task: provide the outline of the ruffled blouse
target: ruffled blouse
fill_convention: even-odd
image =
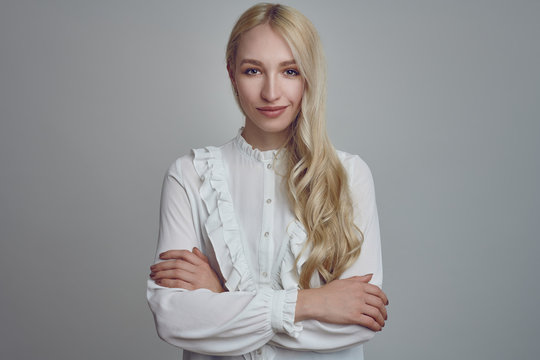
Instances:
[[[243,138],[240,130],[236,138],[222,146],[197,149],[173,162],[165,177],[161,196],[159,235],[155,262],[159,262],[158,253],[173,249],[192,249],[197,246],[209,259],[211,265],[221,278],[229,292],[215,293],[205,289],[190,291],[184,289],[161,287],[148,278],[147,298],[155,319],[158,334],[163,340],[184,350],[183,359],[363,359],[362,343],[373,337],[374,332],[362,326],[330,324],[312,320],[294,323],[299,275],[307,256],[305,251],[295,267],[295,261],[306,241],[305,229],[292,213],[287,199],[283,155],[280,151],[260,151],[251,147]],[[382,287],[382,267],[380,237],[373,182],[370,170],[360,157],[337,151],[338,155],[348,174],[354,208],[354,221],[364,235],[361,254],[355,263],[343,273],[342,278],[373,273],[371,283]],[[319,276],[313,275],[311,287],[321,286]]]

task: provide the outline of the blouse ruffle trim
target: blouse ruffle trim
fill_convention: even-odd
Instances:
[[[234,140],[235,144],[239,147],[240,151],[250,157],[259,161],[264,162],[269,160],[278,159],[280,154],[282,150],[270,150],[262,151],[258,149],[254,148],[243,138],[242,133],[244,128],[242,127],[238,132],[236,137]]]
[[[214,250],[221,272],[225,279],[225,285],[229,291],[255,291],[256,287],[250,270],[248,266],[241,240],[241,233],[235,217],[232,199],[228,187],[220,151],[215,147],[208,147],[201,149],[193,149],[194,157],[193,163],[196,171],[202,181],[199,191],[202,200],[205,205],[209,215],[204,225],[206,231]]]
[[[283,301],[283,307],[278,313],[281,317],[281,327],[284,332],[290,336],[294,338],[298,338],[303,328],[302,322],[296,323],[294,322],[296,306],[298,291],[297,289],[287,289],[282,292],[284,300]]]
[[[281,282],[284,289],[296,288],[297,289],[299,285],[300,274],[303,266],[307,260],[311,249],[309,246],[304,249],[307,239],[307,233],[303,225],[297,220],[290,223],[287,228],[287,231],[289,238],[286,251],[282,262],[280,274]],[[310,286],[313,288],[322,286],[317,272],[314,272],[310,281]],[[295,261],[298,256],[298,262]]]
[[[294,288],[283,290],[274,290],[270,288],[263,288],[258,291],[265,297],[265,302],[271,303],[270,324],[275,333],[285,333],[290,336],[296,338],[298,337],[303,329],[302,324],[294,322],[298,290]]]

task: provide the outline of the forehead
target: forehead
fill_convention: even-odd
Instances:
[[[241,36],[236,56],[236,62],[238,63],[244,59],[253,59],[258,60],[264,63],[277,63],[294,59],[291,49],[283,37],[278,33],[273,30],[269,24],[263,24],[255,27],[246,32]]]

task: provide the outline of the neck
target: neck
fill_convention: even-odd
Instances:
[[[273,150],[277,149],[283,146],[287,140],[288,134],[288,129],[280,132],[266,132],[255,126],[247,121],[243,130],[242,135],[248,144],[249,144],[254,148],[258,149],[262,151]]]

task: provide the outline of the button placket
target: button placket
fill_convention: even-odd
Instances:
[[[263,190],[263,206],[262,233],[259,250],[259,280],[261,284],[270,285],[270,278],[268,275],[271,270],[271,264],[270,259],[273,259],[274,247],[273,235],[274,223],[274,203],[273,201],[275,188],[275,173],[274,173],[272,160],[268,160],[263,166],[264,171]]]

